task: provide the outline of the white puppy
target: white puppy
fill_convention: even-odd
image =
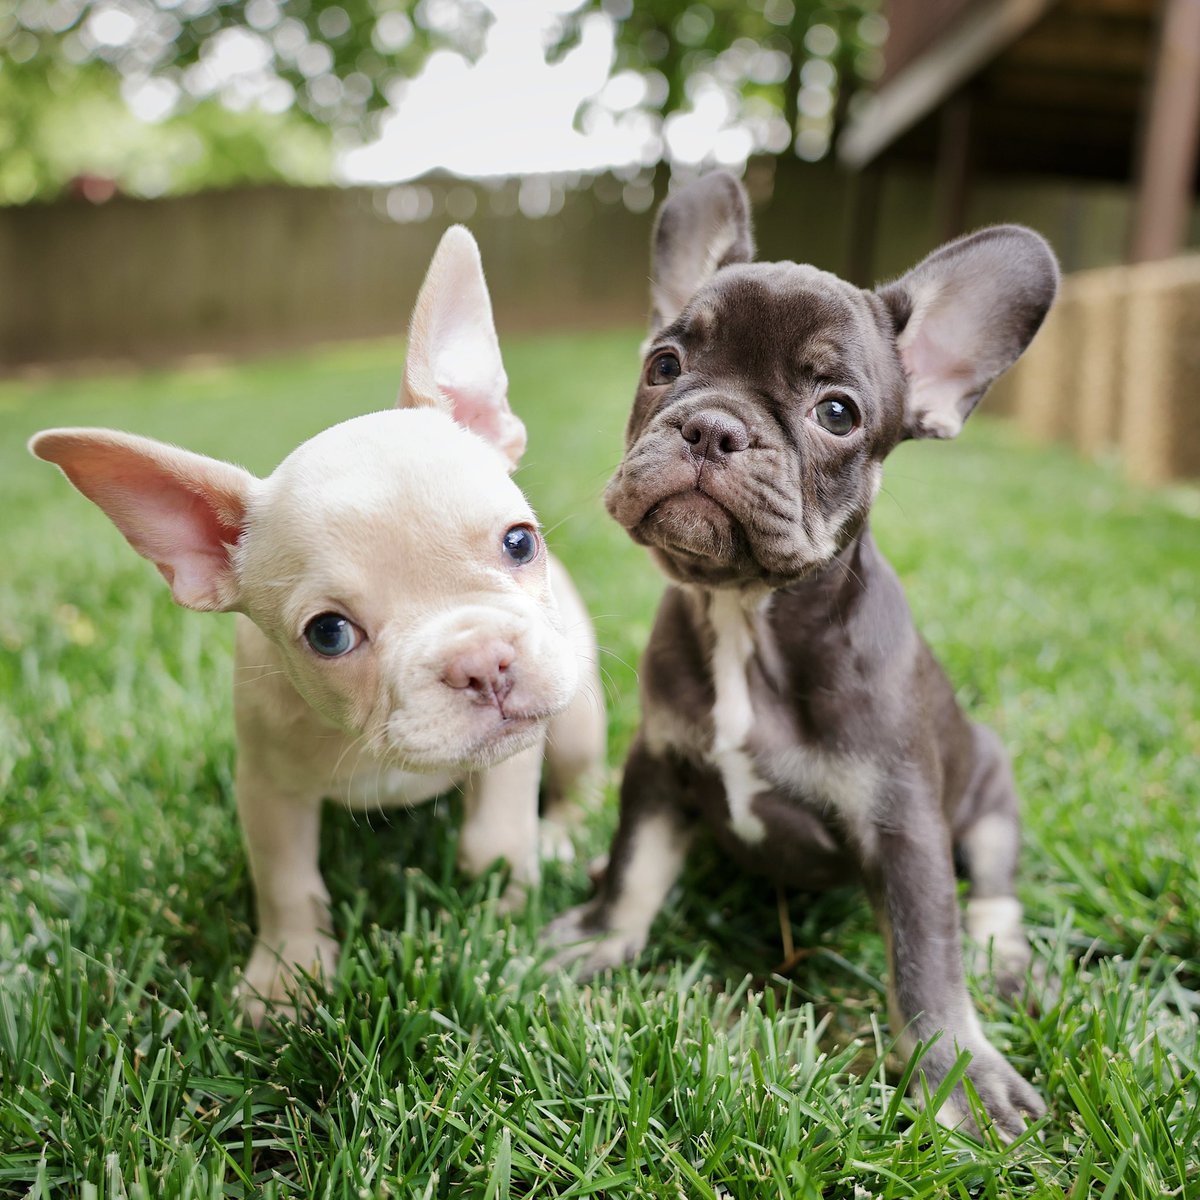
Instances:
[[[158,567],[179,603],[193,609],[239,612],[236,656],[237,800],[257,896],[259,936],[244,973],[243,998],[253,1019],[287,996],[297,971],[330,972],[337,962],[326,889],[318,870],[319,807],[326,797],[352,808],[415,804],[460,785],[466,816],[459,841],[459,865],[474,876],[502,857],[512,869],[511,905],[538,879],[538,790],[546,750],[548,817],[565,817],[565,792],[598,768],[604,755],[604,721],[592,628],[566,572],[547,554],[528,502],[509,477],[525,449],[525,428],[512,411],[477,246],[465,228],[454,227],[442,239],[417,301],[399,407],[335,425],[299,447],[265,480],[234,466],[141,437],[105,430],[50,430],[31,439],[32,453],[58,465],[76,487],[105,511],[136,550]]]

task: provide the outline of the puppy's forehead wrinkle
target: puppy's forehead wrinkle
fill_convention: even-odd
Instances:
[[[714,359],[737,358],[728,365],[737,371],[764,370],[771,361],[780,363],[785,374],[806,379],[826,377],[848,385],[856,379],[866,346],[881,337],[878,315],[863,292],[826,272],[790,262],[728,266],[708,283],[673,325],[664,331],[664,339],[678,341],[704,365]]]

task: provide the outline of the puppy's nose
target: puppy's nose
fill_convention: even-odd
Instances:
[[[689,445],[689,452],[695,459],[720,462],[732,454],[745,450],[749,444],[749,435],[745,427],[737,418],[722,410],[703,410],[692,415],[681,427],[681,435]]]
[[[442,680],[448,687],[465,692],[475,702],[500,708],[511,692],[514,684],[512,668],[516,653],[507,642],[496,640],[469,649],[459,654],[445,665]]]

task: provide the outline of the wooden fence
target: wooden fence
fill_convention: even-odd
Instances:
[[[1158,262],[1080,272],[1065,278],[1059,299],[1029,350],[986,402],[989,411],[1005,412],[1034,437],[1068,442],[1090,458],[1118,453],[1129,477],[1151,485],[1200,475],[1200,255]]]
[[[501,332],[642,322],[646,309],[651,201],[665,192],[661,175],[652,190],[608,176],[589,189],[557,194],[546,180],[534,185],[544,217],[521,216],[521,183],[491,188],[438,178],[393,190],[248,188],[155,201],[119,197],[98,207],[78,201],[0,210],[0,373],[27,366],[169,361],[196,354],[240,355],[345,339],[400,335],[439,235],[451,220],[464,218],[479,239]],[[1068,439],[1088,453],[1118,446],[1136,478],[1152,481],[1200,474],[1196,400],[1200,344],[1200,258],[1177,263],[1084,271],[1068,279],[1060,302],[1029,354],[987,403],[992,411],[1006,410],[1036,435]],[[937,244],[936,205],[928,173],[890,171],[883,180],[874,250],[864,257],[853,215],[855,179],[830,166],[766,161],[748,170],[761,257],[804,260],[839,273],[869,257],[876,278],[896,275]],[[1128,214],[1128,193],[1113,186],[1031,182],[979,184],[969,205],[969,224],[1021,220],[1047,235],[1068,269],[1099,267],[1120,259]]]

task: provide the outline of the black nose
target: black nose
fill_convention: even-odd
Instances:
[[[749,435],[744,425],[729,413],[721,410],[704,410],[692,415],[681,427],[681,435],[689,445],[691,455],[696,459],[720,462],[732,454],[745,450],[749,444]]]

